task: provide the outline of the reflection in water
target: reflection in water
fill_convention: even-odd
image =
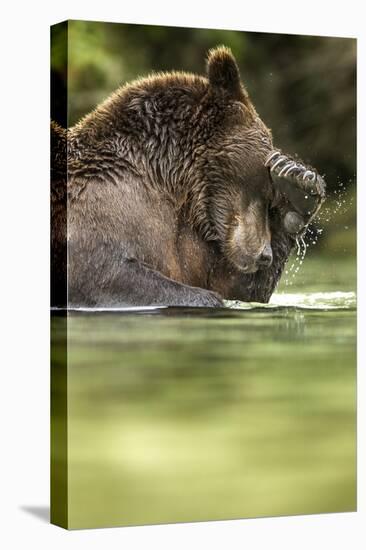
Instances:
[[[253,305],[250,310],[230,309],[216,310],[173,308],[127,312],[68,312],[68,385],[69,523],[72,528],[343,511],[355,510],[355,302],[352,292],[345,295],[294,297],[290,308],[289,295],[275,296],[268,307]],[[59,372],[66,367],[61,345],[66,323],[66,315],[54,312],[52,323],[53,339],[53,369]],[[58,419],[57,405],[53,411],[53,423]]]

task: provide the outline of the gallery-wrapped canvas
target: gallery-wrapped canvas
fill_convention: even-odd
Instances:
[[[356,41],[352,39],[67,20],[51,27],[51,522],[72,529],[355,511],[356,503]]]

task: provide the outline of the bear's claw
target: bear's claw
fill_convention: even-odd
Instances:
[[[265,166],[269,168],[272,176],[284,178],[290,181],[305,192],[319,197],[321,202],[325,199],[326,191],[326,185],[323,179],[314,168],[307,166],[300,162],[281,152],[276,150],[271,152],[267,158],[265,164]]]

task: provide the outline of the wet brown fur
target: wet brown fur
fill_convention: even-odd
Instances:
[[[65,197],[61,189],[67,186],[68,232],[68,305],[93,305],[114,306],[164,303],[174,305],[220,305],[221,301],[212,291],[224,298],[267,302],[279,278],[294,242],[281,227],[281,205],[272,208],[273,190],[264,162],[272,146],[271,134],[259,117],[241,82],[235,60],[228,49],[221,47],[210,52],[208,58],[208,78],[179,72],[155,74],[122,87],[67,132],[67,177],[64,163],[59,167],[60,155],[65,154],[66,133],[57,126],[53,127],[53,223],[55,227],[65,226]],[[274,260],[271,267],[246,274],[238,265],[257,256],[265,240],[272,242]],[[53,271],[63,271],[65,235],[57,228],[53,233]],[[64,297],[59,293],[54,300],[55,305],[63,305]]]

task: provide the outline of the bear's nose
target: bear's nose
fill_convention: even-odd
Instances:
[[[271,246],[267,243],[262,251],[262,252],[258,259],[258,264],[261,266],[265,267],[269,267],[272,263],[273,259],[273,255]]]

